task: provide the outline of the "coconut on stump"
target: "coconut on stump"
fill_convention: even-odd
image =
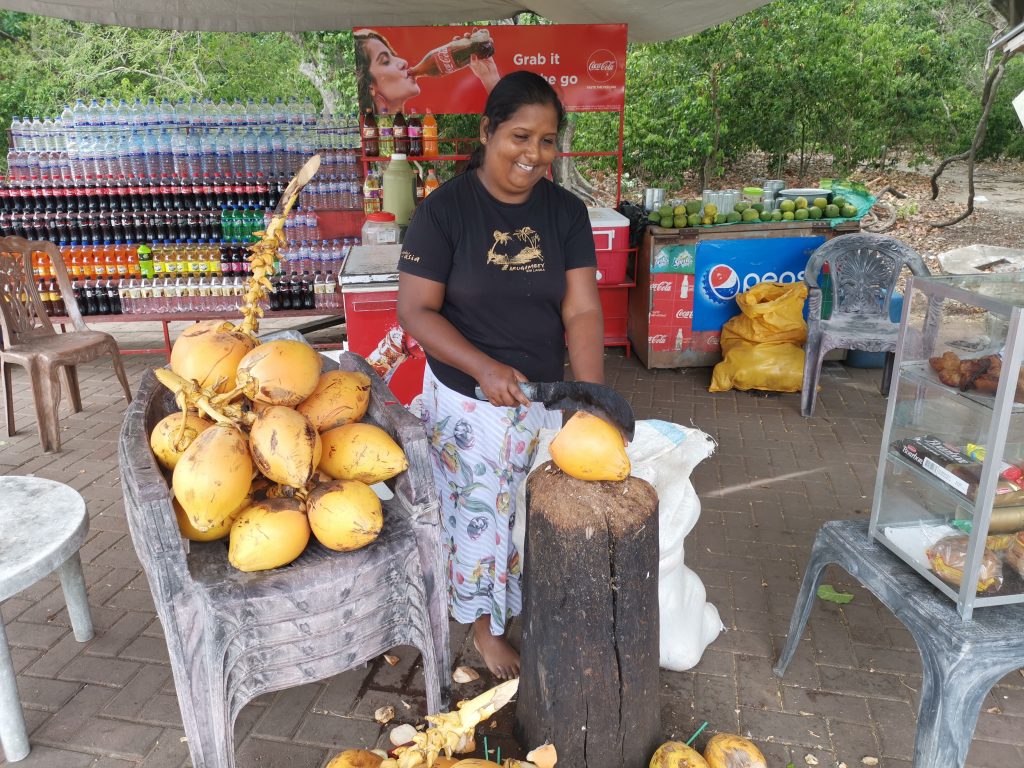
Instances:
[[[521,744],[553,743],[557,747],[560,768],[644,768],[661,741],[659,694],[658,534],[657,495],[652,485],[634,476],[618,483],[576,480],[548,462],[534,470],[527,480],[526,498],[528,567],[524,569],[524,603],[521,672],[514,733]]]

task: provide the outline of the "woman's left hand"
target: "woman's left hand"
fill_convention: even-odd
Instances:
[[[473,54],[470,58],[469,67],[481,82],[489,94],[500,78],[497,67],[492,57],[481,58]]]

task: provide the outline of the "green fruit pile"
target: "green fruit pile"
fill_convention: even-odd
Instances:
[[[737,202],[731,212],[720,211],[713,203],[703,207],[700,200],[692,200],[675,206],[665,205],[648,213],[648,224],[668,228],[678,228],[737,223],[816,220],[857,217],[857,208],[838,195],[829,203],[825,197],[819,197],[810,202],[804,197],[782,200],[777,210],[766,210],[761,202],[752,203],[745,201]]]

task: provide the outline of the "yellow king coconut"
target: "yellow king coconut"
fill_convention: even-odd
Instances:
[[[304,342],[290,339],[280,339],[261,344],[250,351],[239,361],[236,374],[236,385],[252,400],[277,405],[294,407],[311,395],[319,383],[321,366],[320,356],[312,347]]]
[[[222,394],[234,387],[237,367],[245,355],[257,345],[253,337],[236,329],[231,323],[219,320],[210,320],[195,324],[184,330],[173,345],[170,361],[171,370],[186,379],[196,381],[203,387]]]
[[[325,546],[336,551],[350,551],[358,549],[374,541],[380,533],[383,523],[381,502],[372,489],[364,483],[353,480],[339,480],[317,486],[310,495],[307,505],[309,523],[316,538]]]
[[[341,480],[357,480],[370,484],[392,478],[408,468],[408,460],[400,446],[382,429],[371,424],[353,423],[322,433],[323,447],[320,469],[332,477]]]
[[[312,477],[320,461],[322,444],[320,435],[306,417],[294,409],[282,406],[269,406],[258,415],[250,428],[249,445],[254,464],[264,476],[277,483],[302,489]]]
[[[180,411],[171,414],[163,419],[154,427],[150,437],[150,445],[157,460],[164,468],[173,470],[181,456],[198,435],[206,429],[213,426],[213,422],[192,413],[184,414]],[[182,422],[183,418],[185,422],[184,433],[182,429]]]
[[[202,432],[183,454],[174,469],[172,483],[175,497],[180,503],[193,526],[200,531],[206,531],[219,525],[230,515],[235,512],[248,494],[253,476],[253,466],[246,438],[238,428],[229,424],[216,424]]]
[[[342,752],[333,758],[325,768],[378,768],[383,759],[380,755],[365,749],[350,749]],[[435,768],[437,764],[435,761]]]
[[[766,759],[754,743],[738,735],[726,733],[718,733],[709,740],[704,751],[704,757],[710,768],[767,768]]]
[[[296,559],[306,547],[310,536],[310,526],[301,502],[293,498],[275,498],[256,502],[241,511],[231,528],[229,544],[228,561],[237,569],[247,572],[266,570],[286,565]]]
[[[655,752],[650,761],[649,768],[710,768],[706,760],[694,749],[682,742],[674,741],[668,741],[660,746]]]
[[[349,423],[360,421],[365,414],[370,399],[371,383],[367,375],[360,372],[338,371],[328,371],[321,375],[317,387],[309,397],[296,407],[299,412],[306,416],[321,433]]]
[[[591,481],[623,481],[630,475],[631,465],[626,453],[622,435],[615,426],[598,417],[579,410],[568,421],[556,435],[550,444],[549,449],[553,462],[563,471],[576,479]]]
[[[251,504],[252,498],[246,497],[236,511],[224,518],[222,522],[204,531],[199,530],[193,526],[188,516],[176,498],[172,498],[172,503],[181,534],[186,539],[196,542],[206,542],[218,540],[226,537],[230,532],[233,522],[242,511]]]

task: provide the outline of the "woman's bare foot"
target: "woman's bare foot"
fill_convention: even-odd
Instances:
[[[473,640],[474,646],[483,659],[489,670],[494,676],[500,679],[511,679],[519,676],[520,666],[520,658],[518,653],[504,637],[492,635],[490,631],[490,615],[482,615],[475,620],[473,626]]]

